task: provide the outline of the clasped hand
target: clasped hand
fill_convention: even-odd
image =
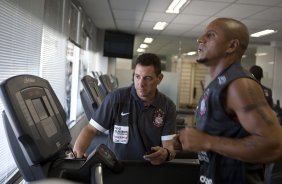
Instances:
[[[148,161],[152,164],[155,165],[157,165],[161,164],[165,162],[168,155],[168,154],[167,150],[159,146],[155,146],[157,147],[152,147],[151,149],[153,152],[149,154],[145,154],[143,157],[144,159]]]
[[[200,131],[195,128],[189,127],[187,127],[179,131],[179,133],[177,137],[180,143],[183,150],[188,151],[196,152],[201,151],[206,151],[208,150],[206,145],[208,144],[208,135],[203,132]]]

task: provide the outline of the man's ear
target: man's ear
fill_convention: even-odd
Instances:
[[[161,74],[163,73],[159,74],[157,78],[158,78],[158,84],[160,84],[160,82],[161,82],[163,78],[163,74]]]
[[[232,39],[229,43],[228,47],[229,45],[229,47],[226,52],[229,53],[227,54],[234,53],[238,48],[239,50],[240,44],[240,43],[238,39]]]

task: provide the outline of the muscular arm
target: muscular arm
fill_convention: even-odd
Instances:
[[[76,155],[76,157],[80,158],[85,157],[86,157],[86,153],[85,155],[86,150],[90,144],[94,136],[96,136],[98,130],[93,127],[92,125],[88,124],[82,129],[82,130],[78,136],[77,140],[75,142],[73,150]]]
[[[229,112],[232,112],[237,120],[250,135],[246,137],[234,139],[208,135],[195,129],[190,129],[188,128],[181,132],[182,145],[185,149],[189,149],[195,151],[205,151],[210,150],[229,157],[248,162],[270,162],[281,159],[282,151],[282,133],[281,128],[275,115],[265,99],[263,92],[259,85],[254,81],[250,79],[239,79],[231,83],[226,92],[226,107]]]
[[[234,112],[239,122],[250,135],[241,139],[228,139],[216,138],[219,144],[213,144],[215,150],[221,154],[238,159],[251,162],[267,162],[279,159],[281,155],[282,139],[282,135],[281,128],[275,115],[265,99],[264,94],[260,86],[254,81],[250,79],[238,79],[229,86],[227,90],[226,107]]]

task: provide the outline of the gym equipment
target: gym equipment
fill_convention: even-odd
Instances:
[[[82,183],[92,183],[96,184],[111,183],[134,183],[138,184],[145,183],[150,184],[161,183],[165,184],[172,183],[181,183],[184,181],[188,183],[197,183],[199,176],[199,165],[198,160],[194,159],[174,160],[161,165],[155,166],[146,161],[135,161],[117,160],[115,154],[104,144],[99,144],[93,152],[86,158],[70,158],[66,157],[66,152],[74,155],[70,146],[71,136],[68,128],[66,124],[66,115],[56,95],[48,81],[42,78],[31,75],[19,75],[7,79],[0,84],[0,95],[4,106],[3,117],[5,130],[11,151],[21,174],[26,182],[30,182],[52,178],[61,178]]]

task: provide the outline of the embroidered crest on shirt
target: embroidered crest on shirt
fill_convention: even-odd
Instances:
[[[154,113],[153,118],[153,123],[156,127],[160,127],[164,125],[164,120],[163,122],[164,117],[164,113],[161,109],[157,109]]]
[[[208,99],[209,92],[209,88],[204,92],[203,97],[200,103],[200,108],[199,112],[201,116],[205,115],[207,110],[206,107],[206,103]]]
[[[218,83],[221,85],[226,83],[226,77],[224,76],[219,76],[218,79]]]

